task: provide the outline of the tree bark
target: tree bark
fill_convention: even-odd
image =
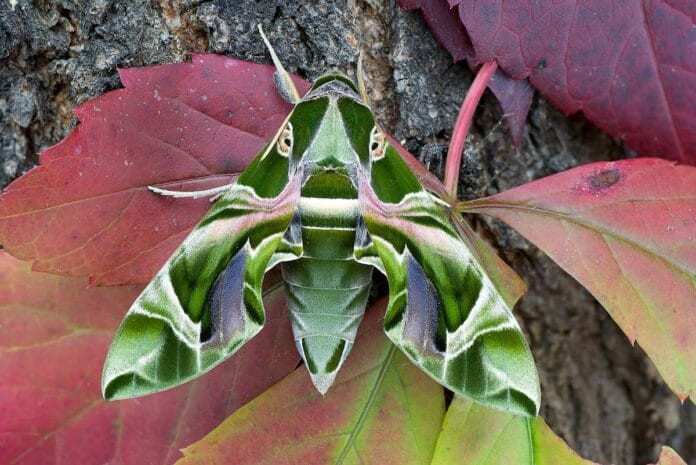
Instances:
[[[353,0],[249,1],[139,0],[43,1],[14,0],[0,3],[0,187],[5,185],[38,162],[38,152],[62,139],[77,123],[72,113],[73,106],[120,86],[116,68],[186,61],[192,52],[211,52],[259,62],[271,63],[255,27],[261,22],[287,69],[311,80],[334,68],[353,76],[359,51],[364,51],[366,80],[373,107],[382,126],[404,144],[434,172],[442,176],[443,159],[456,115],[473,75],[464,64],[453,64],[450,55],[438,45],[418,14],[402,12],[391,0]],[[482,218],[475,220],[477,228],[529,284],[529,291],[515,309],[532,347],[542,382],[542,414],[554,430],[585,458],[607,464],[643,464],[655,462],[661,445],[670,444],[688,461],[696,461],[696,407],[688,400],[684,405],[671,393],[639,347],[633,347],[592,296],[541,252],[503,224]],[[567,117],[536,95],[521,147],[516,150],[501,119],[503,114],[496,100],[486,92],[475,118],[460,174],[460,197],[473,198],[488,195],[588,162],[635,156],[632,152],[579,116]]]

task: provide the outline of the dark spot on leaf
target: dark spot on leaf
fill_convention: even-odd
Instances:
[[[536,69],[538,70],[542,70],[546,68],[547,66],[547,62],[545,58],[541,58],[537,63],[536,65]]]
[[[596,190],[601,190],[606,189],[617,183],[621,179],[621,174],[619,170],[614,168],[612,169],[604,170],[588,178],[590,187]]]

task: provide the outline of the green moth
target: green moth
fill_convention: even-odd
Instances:
[[[374,269],[388,277],[389,299],[384,322],[385,333],[413,362],[446,388],[477,402],[514,413],[533,416],[538,412],[541,393],[531,352],[511,311],[430,195],[426,192],[379,128],[368,105],[361,77],[357,86],[344,75],[328,74],[318,79],[308,93],[301,98],[261,30],[277,69],[276,84],[285,99],[296,105],[276,135],[232,185],[195,193],[174,192],[151,188],[156,193],[181,197],[216,196],[212,207],[133,304],[117,332],[104,365],[102,387],[105,399],[129,398],[164,390],[195,378],[226,359],[262,329],[265,320],[262,295],[264,273],[279,264],[285,283],[295,343],[317,390],[326,393],[349,354],[364,313]]]

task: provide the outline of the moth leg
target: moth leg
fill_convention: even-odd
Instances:
[[[301,97],[292,80],[289,74],[284,68],[275,51],[265,34],[260,23],[258,27],[260,34],[271,56],[276,69],[274,75],[274,79],[277,89],[284,100],[294,105],[300,102]]]
[[[199,191],[174,191],[163,189],[153,186],[148,186],[148,189],[152,192],[163,196],[167,196],[177,198],[191,198],[195,199],[213,196],[211,200],[216,199],[230,187],[229,183],[228,185],[220,186],[215,188]]]

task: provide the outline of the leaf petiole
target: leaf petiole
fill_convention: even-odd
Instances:
[[[445,174],[444,184],[450,197],[456,200],[459,177],[459,173],[463,149],[466,138],[473,116],[474,112],[489,81],[497,68],[497,62],[493,60],[483,64],[479,70],[461,106],[454,128],[446,159]]]

